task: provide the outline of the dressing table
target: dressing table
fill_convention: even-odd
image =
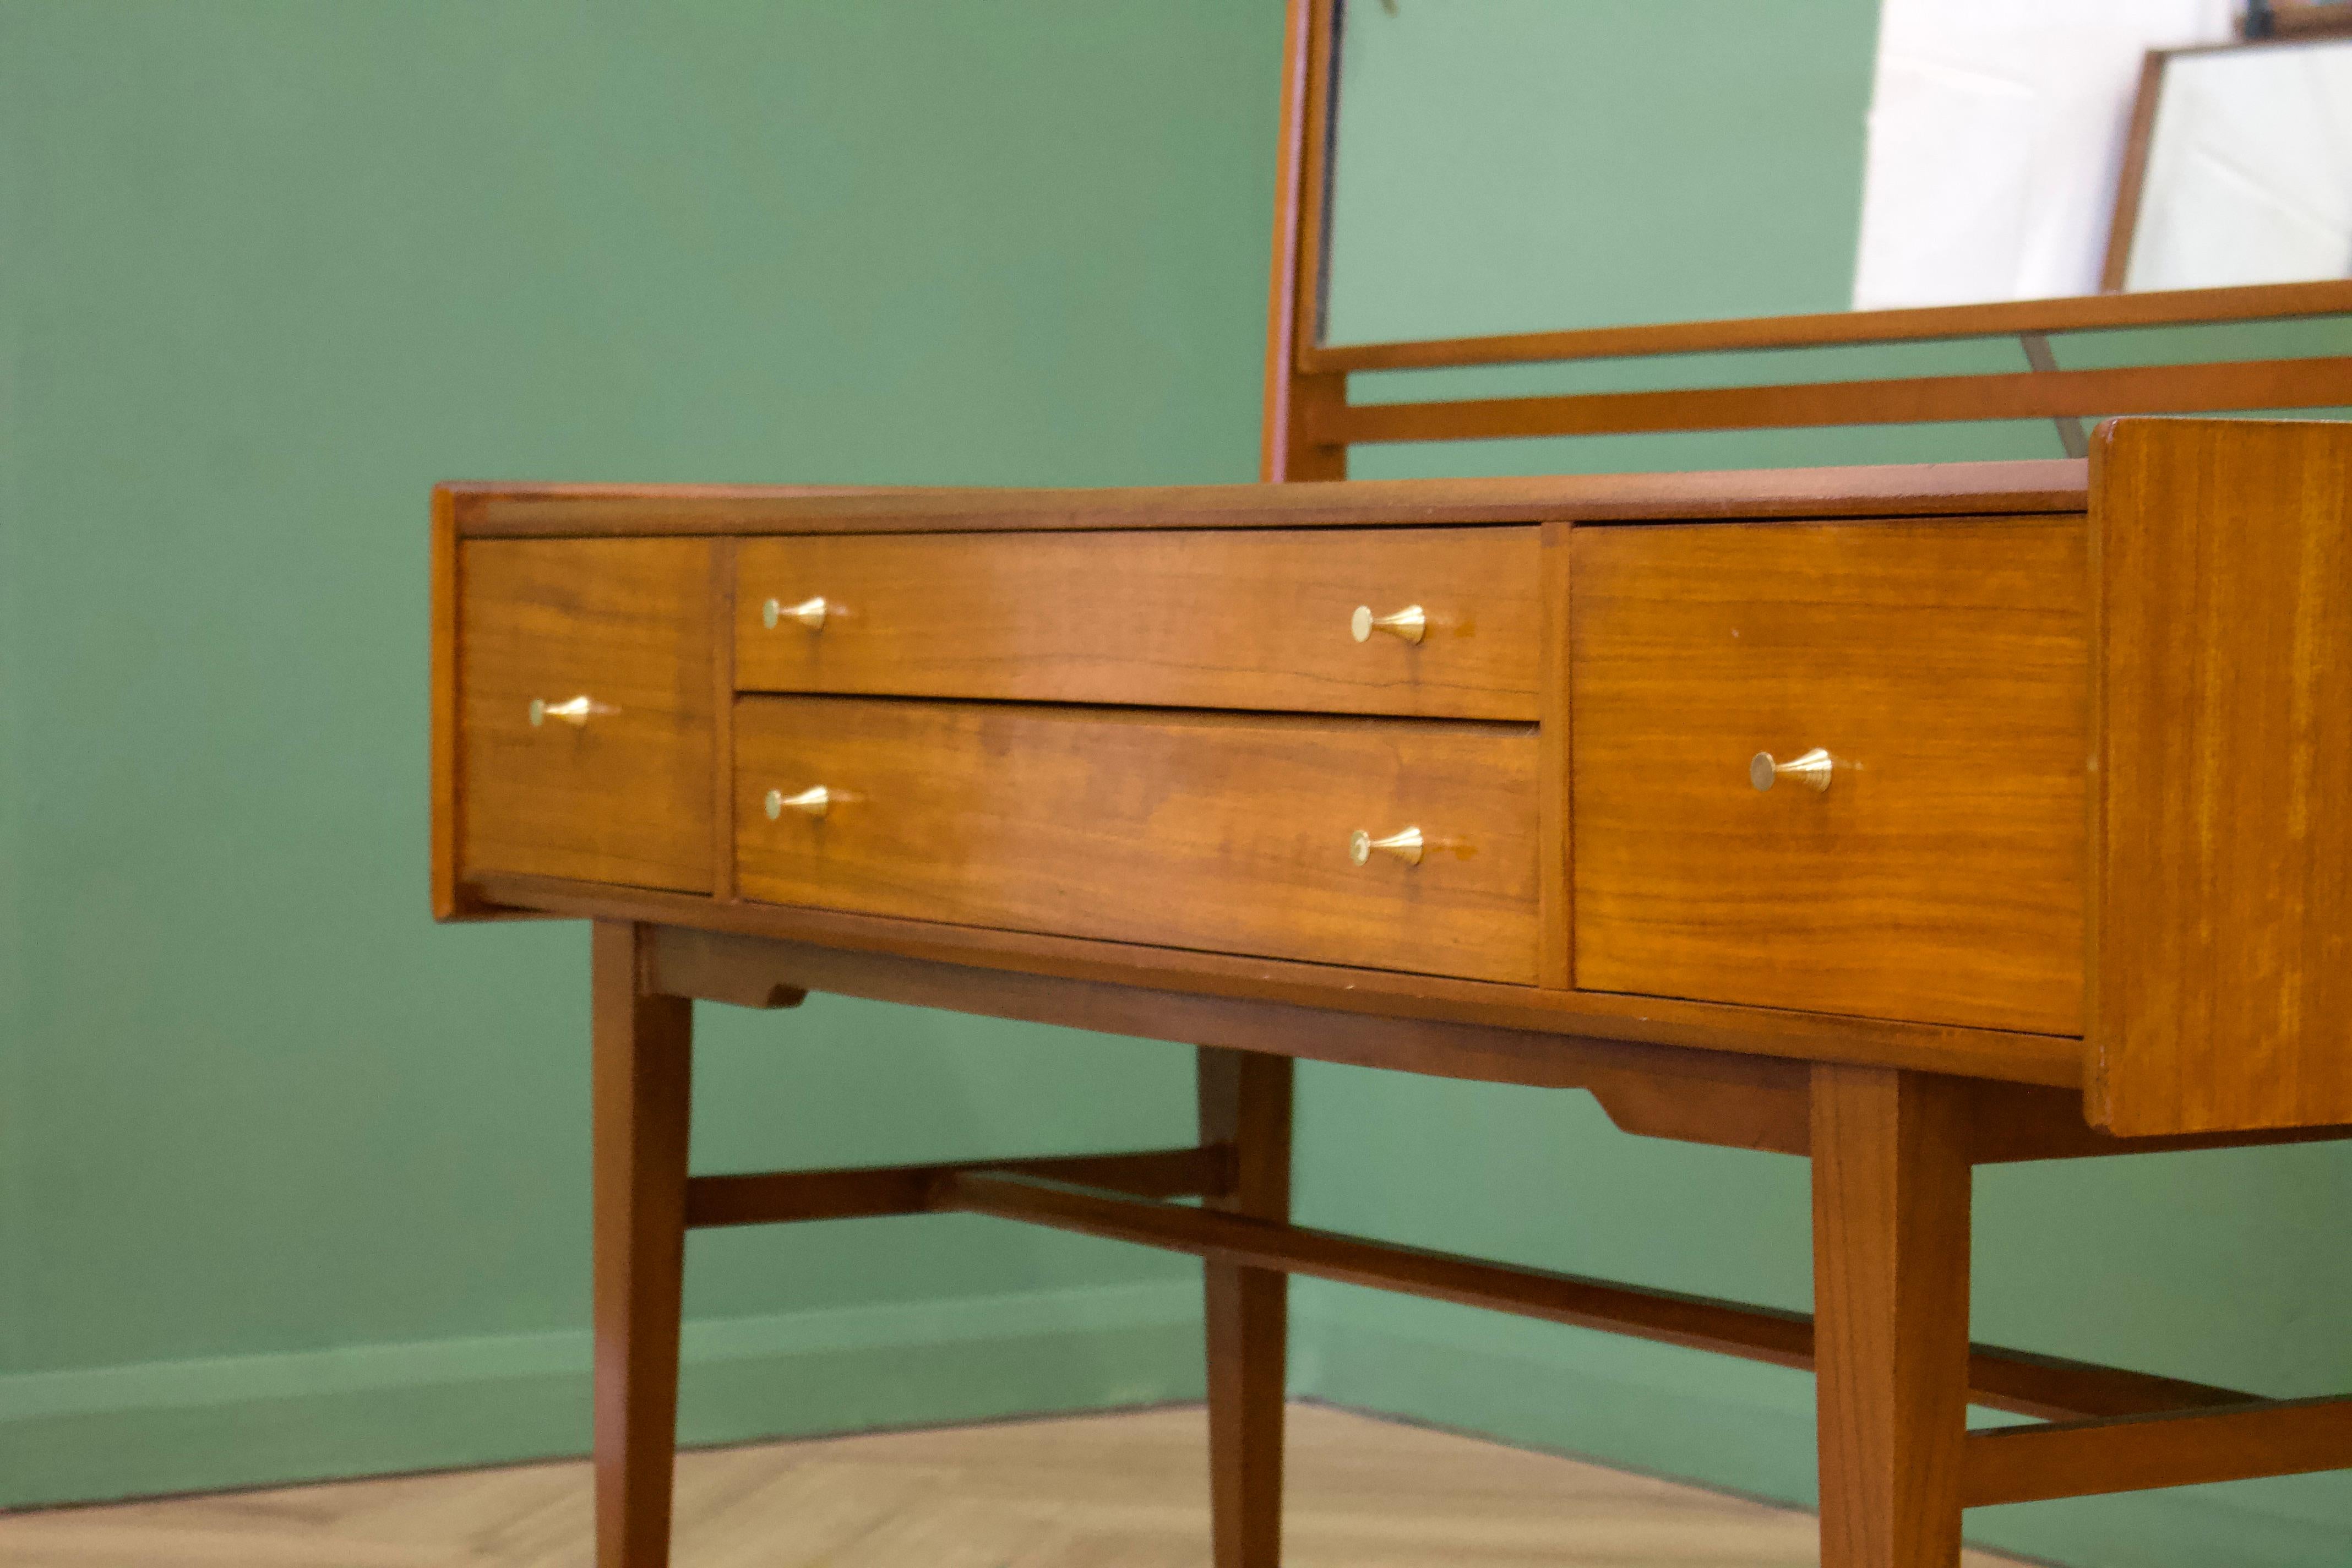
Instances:
[[[1312,334],[1331,63],[1328,6],[1293,0],[1262,485],[1080,491],[445,484],[434,492],[434,900],[442,920],[563,916],[593,921],[597,1510],[604,1568],[667,1563],[684,1232],[695,1227],[958,1210],[1180,1250],[1203,1258],[1218,1568],[1270,1568],[1278,1559],[1286,1276],[1308,1273],[1814,1371],[1820,1392],[1823,1562],[1839,1568],[1952,1568],[1965,1507],[2352,1465],[2352,1398],[2286,1401],[1969,1342],[1969,1174],[1976,1164],[2352,1136],[2352,427],[2320,422],[2123,419],[2100,426],[2084,461],[1489,480],[1346,481],[1349,445],[1470,435],[2308,405],[2346,400],[2342,362],[2311,361],[1425,405],[1350,405],[1350,370],[1643,351],[1559,341],[1321,348]],[[1297,1058],[1589,1092],[1632,1133],[1811,1156],[1817,1310],[1810,1316],[1394,1246],[1288,1223],[1292,1062]],[[692,1003],[787,1009],[814,990],[1196,1044],[1199,1139],[1179,1148],[982,1163],[689,1177],[686,1164]],[[2011,310],[1984,330],[2036,331],[2191,310],[2177,299],[2122,296]],[[1827,319],[1748,329],[1785,338],[1865,330]],[[2331,287],[2292,285],[2261,309],[2291,315]],[[2038,1418],[1972,1434],[1970,1403]],[[1876,321],[1881,336],[1936,336],[1953,323]]]

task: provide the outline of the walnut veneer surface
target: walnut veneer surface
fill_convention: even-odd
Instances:
[[[2209,612],[2194,647],[2153,622],[2181,576],[2129,575],[2189,485],[2106,484],[2073,465],[1074,492],[454,487],[445,492],[448,713],[440,733],[444,912],[535,904],[572,913],[599,887],[606,912],[1053,973],[1332,1007],[2096,1089],[2095,1120],[2141,1135],[2324,1124],[2352,1118],[2339,1007],[2214,1027],[2189,1049],[2157,1009],[2115,1003],[2086,1028],[2086,977],[2143,953],[2148,969],[2105,988],[2258,984],[2283,962],[2331,997],[2344,878],[2315,883],[2291,937],[2204,937],[2200,891],[2122,865],[2180,794],[2093,833],[2161,762],[2103,781],[2093,759],[2120,744],[2176,757],[2246,732],[2284,760],[2288,792],[2352,770],[2313,723],[2351,606],[2305,595],[2284,622],[2253,603]],[[2213,538],[2244,541],[2249,574],[2340,548],[2310,493],[2341,462],[2338,427],[2142,421],[2118,426],[2127,475],[2202,442],[2204,484],[2260,456],[2266,500],[2216,500]],[[2158,654],[2221,662],[2266,626],[2305,676],[2176,702]],[[2271,817],[2237,817],[2225,875],[2330,830],[2284,798]],[[1751,786],[1749,759],[1827,752],[1831,786]],[[1417,612],[1420,640],[1350,622]],[[826,815],[762,806],[824,786]],[[2101,727],[2108,711],[2156,731],[2132,740]],[[1415,829],[1424,847],[1349,854]],[[2204,968],[2170,961],[2180,942],[2206,942]],[[829,613],[814,626],[788,612],[816,598]]]

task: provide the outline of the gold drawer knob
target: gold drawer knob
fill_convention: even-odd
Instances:
[[[789,619],[812,631],[821,631],[834,607],[822,596],[815,596],[789,606],[773,597],[766,600],[762,607],[763,625],[770,629],[774,629],[783,621]]]
[[[1425,638],[1429,622],[1423,605],[1412,605],[1392,615],[1376,617],[1369,605],[1359,605],[1353,612],[1350,624],[1351,636],[1359,644],[1368,641],[1374,630],[1385,632],[1411,644],[1419,644]]]
[[[1366,865],[1374,850],[1391,854],[1410,864],[1418,865],[1423,858],[1425,837],[1417,826],[1409,826],[1395,834],[1382,838],[1372,838],[1367,830],[1358,829],[1350,836],[1349,854],[1351,860],[1357,866]]]
[[[532,698],[528,706],[529,721],[532,727],[541,727],[548,719],[556,719],[577,727],[583,727],[592,716],[610,716],[621,711],[617,707],[594,700],[584,693],[568,700],[551,703],[541,699]]]
[[[836,797],[826,786],[818,785],[790,795],[778,789],[769,790],[764,800],[765,814],[772,820],[779,819],[787,808],[814,818],[824,818]]]
[[[1818,792],[1825,792],[1831,785],[1834,759],[1824,750],[1816,746],[1787,763],[1777,762],[1769,752],[1759,752],[1750,761],[1748,773],[1753,787],[1760,792],[1769,790],[1778,777],[1790,777]]]

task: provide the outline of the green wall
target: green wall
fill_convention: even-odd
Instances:
[[[439,477],[1065,484],[1234,479],[1252,473],[1279,27],[1265,1],[692,5],[0,0],[0,1503],[576,1451],[585,1440],[584,933],[570,925],[434,929],[424,917],[424,497]],[[971,1219],[699,1235],[691,1246],[686,1433],[702,1439],[1172,1397],[1199,1389],[1193,1274],[1181,1262]],[[1802,1163],[1624,1138],[1581,1096],[1307,1067],[1302,1078],[1300,1209],[1313,1223],[1799,1307],[1810,1289]],[[2310,1149],[1994,1170],[1980,1180],[1980,1335],[2286,1394],[2352,1388],[2352,1258],[2333,1240],[2352,1182],[2347,1151]],[[1188,1052],[824,999],[774,1017],[705,1009],[697,1168],[1081,1148],[1185,1135]],[[1794,1374],[1310,1282],[1297,1288],[1294,1382],[1300,1391],[1794,1500],[1811,1492],[1811,1384]],[[1974,1534],[2085,1564],[2338,1564],[2352,1491],[2322,1479],[1972,1514]],[[1477,445],[1359,457],[1365,475],[2055,453],[2048,426]],[[1801,211],[1850,207],[1869,7],[1828,0],[1787,11],[1701,5],[1708,27],[1769,16],[1758,54],[1822,73],[1775,125]],[[2000,344],[1489,373],[1479,386],[1566,386],[2017,362]],[[1695,92],[1691,139],[1617,138],[1558,211],[1636,212],[1663,160],[1753,122],[1755,105]],[[1743,261],[1757,300],[1840,297],[1852,248],[1801,226]],[[1476,302],[1501,321],[1601,293],[1571,267],[1493,272]],[[1362,335],[1412,329],[1413,272],[1345,272]],[[1633,8],[1495,4],[1538,67],[1579,45],[1552,28]],[[1433,127],[1479,89],[1423,47]],[[2216,354],[2308,347],[2311,327],[2221,334]],[[1643,270],[1597,252],[1614,310],[1643,310]],[[1658,269],[1654,313],[1683,310],[1696,272]],[[2147,353],[2144,342],[2074,341],[2068,363]],[[1470,180],[1447,198],[1469,214],[1510,194]],[[1434,376],[1385,378],[1359,395],[1419,395]],[[1394,26],[1426,24],[1438,0],[1402,0]],[[1359,4],[1358,42],[1392,24]]]
[[[1131,5],[394,3],[0,0],[0,1502],[578,1449],[586,1432],[585,931],[571,924],[435,929],[425,914],[425,635],[426,491],[440,478],[1074,484],[1251,478],[1280,40],[1257,0]],[[1176,1395],[1198,1390],[1196,1285],[1175,1258],[952,1217],[700,1236],[691,1244],[687,1430],[700,1437]],[[778,1017],[706,1009],[695,1163],[708,1171],[1181,1141],[1191,1130],[1188,1051],[824,1000]]]

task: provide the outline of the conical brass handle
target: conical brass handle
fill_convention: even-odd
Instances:
[[[784,620],[791,620],[812,631],[822,631],[829,616],[835,607],[821,595],[789,605],[775,598],[767,599],[762,607],[763,626],[773,630]]]
[[[612,705],[597,701],[583,694],[562,701],[549,702],[541,699],[531,699],[528,708],[529,722],[534,727],[541,727],[548,719],[552,718],[583,728],[592,716],[607,716],[618,713],[621,710]]]
[[[1358,829],[1351,836],[1349,843],[1349,858],[1358,866],[1366,865],[1374,850],[1391,854],[1410,864],[1418,865],[1423,858],[1425,841],[1422,830],[1415,826],[1409,826],[1395,834],[1382,838],[1373,838],[1367,830]]]
[[[1769,791],[1777,778],[1786,776],[1801,783],[1816,792],[1826,792],[1831,784],[1835,761],[1826,750],[1816,747],[1786,763],[1776,762],[1769,752],[1759,752],[1751,759],[1748,769],[1751,784],[1759,791]]]
[[[765,815],[772,820],[779,819],[785,810],[790,809],[820,820],[826,816],[835,797],[833,792],[822,784],[789,795],[779,789],[769,790],[764,799]]]
[[[1412,605],[1391,615],[1376,617],[1369,605],[1359,605],[1351,615],[1350,630],[1354,640],[1360,643],[1368,641],[1375,629],[1394,636],[1408,643],[1418,644],[1424,640],[1429,624],[1425,610],[1419,605]]]

